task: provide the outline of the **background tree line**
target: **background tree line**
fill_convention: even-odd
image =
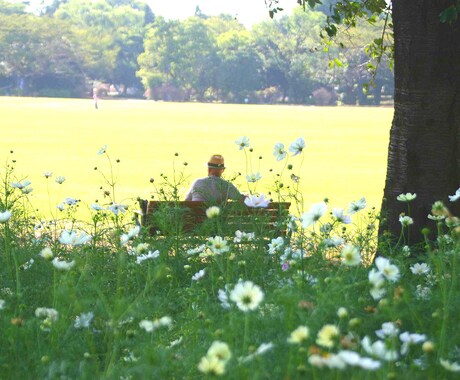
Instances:
[[[43,96],[81,97],[90,95],[93,86],[98,88],[101,95],[112,92],[121,96],[147,97],[158,100],[312,104],[329,105],[340,103],[349,104],[380,104],[382,93],[391,99],[393,92],[393,74],[387,65],[382,65],[376,77],[372,78],[370,69],[373,64],[365,50],[368,43],[379,37],[382,21],[363,22],[341,36],[342,42],[328,46],[320,36],[328,12],[326,7],[304,11],[300,7],[291,14],[257,24],[250,31],[229,15],[207,16],[197,8],[195,15],[183,21],[170,21],[154,15],[148,5],[139,0],[58,0],[34,13],[26,12],[26,5],[0,0],[0,94]],[[367,88],[362,86],[371,81],[375,84]]]

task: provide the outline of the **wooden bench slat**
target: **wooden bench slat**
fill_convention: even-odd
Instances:
[[[206,211],[211,205],[205,202],[191,201],[155,201],[139,200],[142,212],[141,224],[150,228],[151,233],[166,233],[169,231],[161,231],[161,227],[166,225],[175,230],[179,230],[186,233],[192,233],[200,228],[207,221]],[[221,215],[219,216],[224,224],[231,230],[241,229],[240,230],[256,228],[261,231],[286,233],[285,229],[281,229],[276,223],[285,221],[289,212],[290,202],[272,202],[265,208],[251,208],[240,202],[229,202],[218,206],[221,210]]]

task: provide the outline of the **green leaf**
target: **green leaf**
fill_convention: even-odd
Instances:
[[[308,5],[309,3],[310,8],[314,8],[316,4],[321,4],[321,1],[317,0],[308,0]]]
[[[342,67],[343,65],[343,63],[337,58],[335,58],[334,61],[337,66]]]
[[[336,36],[337,32],[337,29],[335,25],[331,24],[327,26],[326,25],[325,30],[329,37],[333,37]]]
[[[451,6],[447,8],[439,14],[440,21],[443,23],[451,23],[456,20],[457,20],[458,14],[459,12],[456,6]]]

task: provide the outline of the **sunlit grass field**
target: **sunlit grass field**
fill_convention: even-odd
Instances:
[[[294,173],[301,177],[305,209],[328,196],[332,206],[346,207],[349,202],[365,196],[370,206],[380,207],[385,175],[389,132],[393,112],[392,108],[323,107],[170,103],[136,100],[101,100],[97,111],[91,99],[61,99],[0,97],[0,119],[2,135],[0,142],[0,158],[6,162],[8,158],[16,160],[16,173],[18,180],[26,178],[32,182],[31,202],[41,210],[53,208],[66,197],[75,197],[89,204],[95,200],[104,201],[100,187],[104,184],[102,177],[95,167],[107,175],[111,172],[107,158],[96,153],[105,144],[117,175],[116,202],[124,202],[139,196],[149,198],[154,190],[149,178],[160,180],[160,173],[169,174],[183,172],[188,179],[181,188],[181,195],[185,195],[189,183],[195,178],[206,174],[205,164],[211,154],[220,153],[226,157],[226,177],[231,177],[238,172],[243,173],[236,181],[243,193],[248,190],[244,175],[259,171],[263,178],[256,191],[267,194],[267,183],[273,184],[273,176],[281,171],[286,163],[292,164]],[[298,137],[303,137],[307,145],[304,155],[290,158],[288,162],[277,162],[272,154],[274,143],[283,142],[286,148]],[[235,140],[243,135],[249,136],[253,153],[238,150]],[[67,178],[61,186],[52,179],[59,175]],[[53,172],[53,177],[47,180],[42,174],[47,171]]]

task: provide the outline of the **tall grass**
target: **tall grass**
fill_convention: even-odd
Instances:
[[[147,226],[141,228],[132,222],[133,205],[118,199],[117,163],[110,148],[103,148],[98,158],[107,165],[93,172],[106,193],[107,201],[90,206],[90,220],[80,220],[76,211],[84,202],[68,197],[53,218],[42,218],[31,203],[30,184],[17,177],[14,155],[7,158],[0,193],[0,340],[0,377],[7,379],[90,379],[196,379],[210,377],[233,379],[455,379],[460,369],[459,334],[456,321],[460,310],[458,274],[459,239],[457,219],[449,215],[443,205],[437,204],[432,215],[439,227],[437,240],[424,242],[423,253],[414,256],[402,240],[397,246],[388,244],[378,250],[379,257],[373,261],[377,248],[374,232],[379,218],[364,199],[356,198],[336,209],[324,202],[301,205],[304,181],[298,174],[308,159],[308,150],[290,152],[280,163],[287,163],[286,168],[276,172],[270,187],[273,196],[292,201],[294,210],[301,211],[285,220],[290,232],[284,236],[271,236],[268,229],[253,236],[249,230],[229,236],[217,213],[200,235],[191,236],[176,230],[160,235],[149,235]],[[155,195],[176,194],[183,178],[182,168],[173,176],[168,175],[155,182]],[[244,147],[239,153],[250,174],[251,147]],[[261,193],[258,182],[248,182],[250,196]],[[61,187],[50,187],[49,197],[54,200]],[[408,219],[402,227],[405,234],[411,227]]]

